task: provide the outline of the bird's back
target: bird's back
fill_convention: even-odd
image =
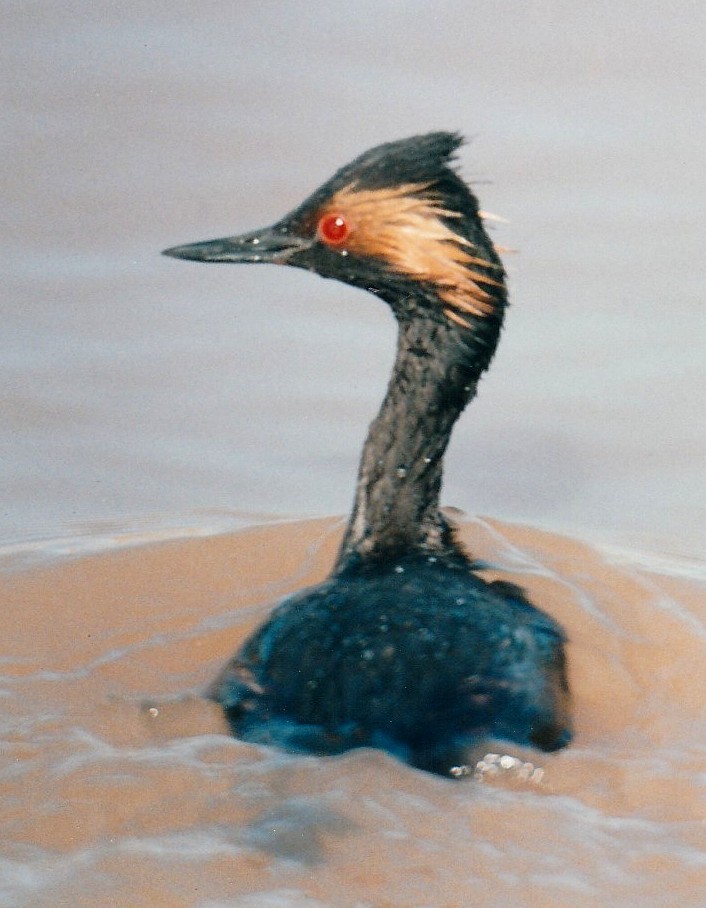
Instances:
[[[485,738],[505,738],[551,750],[569,743],[568,699],[561,632],[554,622],[527,602],[519,589],[507,584],[485,583],[464,562],[420,555],[377,566],[354,567],[284,601],[229,664],[214,691],[238,736],[299,750],[333,753],[357,746],[381,746],[426,769],[438,760],[435,755],[468,746]]]

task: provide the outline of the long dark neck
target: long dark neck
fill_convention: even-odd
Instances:
[[[432,323],[421,316],[400,322],[397,356],[386,396],[379,413],[372,423],[363,449],[353,512],[341,547],[336,569],[342,570],[353,561],[392,558],[415,551],[434,553],[448,550],[452,544],[448,527],[439,510],[439,497],[442,480],[442,461],[454,423],[475,392],[479,373],[460,363],[458,330],[444,321]]]

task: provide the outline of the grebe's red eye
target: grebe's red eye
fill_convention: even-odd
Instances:
[[[338,246],[343,244],[348,238],[351,232],[351,228],[349,223],[343,215],[335,214],[326,214],[318,221],[318,235],[326,244]]]

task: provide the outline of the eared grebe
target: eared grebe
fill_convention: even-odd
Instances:
[[[354,507],[334,568],[326,581],[285,599],[234,656],[212,688],[211,695],[222,704],[234,734],[247,741],[272,744],[291,750],[330,754],[361,746],[382,747],[417,767],[446,774],[486,738],[497,738],[550,751],[566,745],[572,737],[562,629],[532,605],[516,585],[480,578],[439,508],[443,456],[455,421],[470,400],[496,348],[506,303],[503,267],[483,227],[476,198],[450,164],[462,140],[457,134],[437,132],[375,147],[340,170],[298,208],[271,227],[242,235],[172,248],[165,255],[203,262],[265,262],[295,266],[371,291],[389,304],[399,324],[397,355],[384,402],[370,429],[362,454]]]

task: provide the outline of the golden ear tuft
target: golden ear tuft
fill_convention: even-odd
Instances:
[[[343,212],[352,228],[344,246],[355,254],[384,259],[393,270],[422,282],[436,285],[446,316],[463,327],[471,327],[464,315],[483,317],[491,313],[496,306],[492,288],[501,288],[504,284],[477,269],[501,270],[501,266],[475,254],[476,247],[449,227],[444,221],[461,217],[460,213],[445,208],[440,200],[424,194],[430,184],[410,183],[378,189],[357,189],[353,186],[347,186],[334,195],[321,214]]]

